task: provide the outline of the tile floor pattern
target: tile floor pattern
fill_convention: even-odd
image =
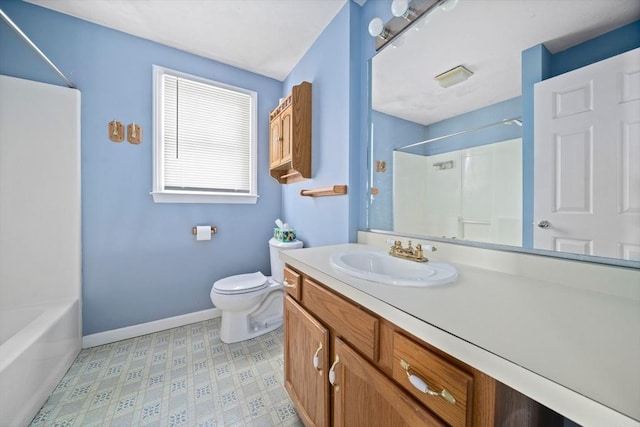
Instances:
[[[69,370],[31,423],[32,427],[49,426],[59,427],[82,426],[196,426],[203,427],[226,426],[303,426],[283,387],[283,335],[282,328],[245,342],[227,345],[221,342],[219,337],[220,319],[218,318],[105,345],[82,350]]]

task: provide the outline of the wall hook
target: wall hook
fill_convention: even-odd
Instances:
[[[109,122],[108,127],[108,131],[109,139],[114,142],[122,142],[124,139],[124,127],[122,123],[114,119],[113,121]]]
[[[134,122],[133,122],[127,126],[127,139],[129,143],[134,144],[140,144],[142,141],[142,130],[140,126]]]

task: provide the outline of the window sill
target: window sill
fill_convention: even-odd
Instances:
[[[160,192],[153,192],[149,193],[153,196],[154,203],[190,203],[213,204],[253,204],[257,203],[258,195],[242,194],[227,194],[217,193],[195,192],[165,191]]]

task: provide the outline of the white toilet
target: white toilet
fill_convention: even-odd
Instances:
[[[260,272],[230,276],[219,280],[214,283],[210,295],[213,305],[222,310],[220,338],[224,343],[233,343],[250,339],[271,331],[282,325],[283,319],[283,274],[284,264],[279,257],[279,249],[294,249],[303,247],[303,242],[298,240],[291,242],[282,242],[272,238],[269,242],[270,251],[271,277],[266,277]]]

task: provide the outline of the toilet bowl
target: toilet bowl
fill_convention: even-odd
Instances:
[[[294,249],[303,247],[303,241],[281,242],[272,238],[269,242],[272,277],[268,277],[259,272],[231,276],[216,281],[213,286],[210,295],[213,304],[222,311],[220,337],[223,342],[232,343],[247,340],[271,331],[281,326],[283,321],[283,274],[284,264],[279,257],[279,249]]]

